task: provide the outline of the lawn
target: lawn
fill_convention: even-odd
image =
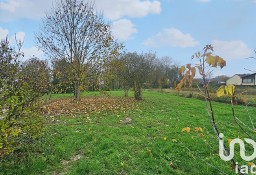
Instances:
[[[247,104],[247,105],[256,107],[256,88],[254,87],[245,87],[237,86],[236,88],[236,92],[237,102],[238,100],[240,104]],[[192,96],[193,98],[197,98],[201,99],[205,97],[202,96],[202,92],[197,88],[195,88],[189,89],[191,88],[186,88],[182,89],[179,93],[175,88],[171,89],[154,89],[157,91],[170,93],[174,94],[178,94],[181,96],[186,96],[184,97]],[[212,100],[216,101],[221,102],[229,103],[230,101],[229,97],[226,95],[222,97],[217,97],[216,95],[216,91],[217,91],[219,87],[210,87],[210,93],[212,97]],[[201,90],[202,91],[203,91],[202,87]]]
[[[225,162],[219,158],[218,151],[218,141],[214,135],[205,108],[205,102],[197,99],[180,97],[175,94],[150,91],[143,91],[144,100],[139,102],[128,100],[133,105],[126,105],[127,101],[119,101],[109,102],[112,106],[120,106],[120,103],[124,103],[126,107],[113,110],[110,108],[102,108],[85,112],[87,108],[82,108],[78,113],[77,111],[66,114],[58,112],[45,114],[45,134],[29,147],[5,158],[1,163],[0,174],[6,175],[10,174],[27,175],[31,174],[70,175],[81,175],[90,174],[105,175],[118,174],[122,175],[135,174],[167,174],[175,174],[180,175],[185,174],[200,175],[235,174],[235,170],[231,166],[230,162]],[[226,141],[230,138],[242,138],[246,137],[235,123],[231,115],[230,105],[226,104],[214,102],[214,107],[217,124],[221,132],[225,134]],[[107,105],[102,98],[119,98],[123,95],[123,91],[111,91],[106,94],[87,92],[83,93],[84,98],[94,99],[94,105]],[[246,124],[250,125],[248,114],[243,106],[236,106],[235,109],[238,118]],[[53,95],[54,103],[65,96],[63,95]],[[256,113],[256,108],[248,108],[249,113],[252,115]],[[239,155],[235,155],[238,163],[247,164],[241,160]],[[182,128],[190,127],[190,132],[182,132]],[[73,94],[67,94],[64,98],[69,98]],[[202,131],[194,131],[200,127]],[[84,102],[84,106],[91,104]]]

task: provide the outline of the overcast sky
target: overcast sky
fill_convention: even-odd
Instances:
[[[250,73],[246,69],[256,70],[256,60],[244,59],[251,56],[256,56],[254,52],[256,45],[256,0],[96,0],[95,5],[98,11],[102,12],[107,22],[111,24],[113,35],[126,46],[126,51],[136,51],[141,52],[154,51],[160,56],[171,56],[175,62],[180,65],[191,62],[191,55],[200,50],[207,44],[212,44],[215,50],[215,54],[222,56],[227,60],[227,67],[220,70],[215,71],[215,75],[225,74],[230,76],[237,73]],[[52,0],[0,0],[0,38],[4,38],[7,34],[11,41],[13,41],[15,32],[19,39],[25,39],[23,50],[26,57],[36,56],[43,58],[43,53],[36,48],[34,36],[38,30],[46,11],[51,9],[53,3]]]

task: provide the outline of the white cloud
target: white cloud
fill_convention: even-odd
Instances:
[[[20,32],[16,33],[16,38],[18,41],[22,41],[22,43],[25,39],[25,34],[26,36],[25,32]]]
[[[6,2],[0,2],[0,10],[4,10],[11,13],[15,12],[16,10],[20,5],[20,3],[16,0],[10,0]]]
[[[174,28],[167,28],[169,29],[164,29],[160,32],[154,36],[146,40],[144,43],[146,45],[153,47],[167,46],[174,47],[179,47],[184,48],[189,47],[193,47],[199,44],[190,34],[186,34],[179,30]]]
[[[137,33],[137,30],[134,25],[130,20],[125,19],[122,19],[118,20],[114,22],[113,23],[111,27],[111,28],[113,35],[115,38],[120,40],[123,41],[127,40],[131,38],[133,34]]]
[[[243,41],[239,40],[226,41],[220,40],[214,40],[212,43],[212,45],[214,48],[216,54],[222,56],[220,57],[224,57],[226,59],[241,59],[246,58],[252,56],[253,52]]]
[[[23,59],[29,59],[27,58],[35,57],[42,58],[44,55],[44,53],[36,47],[34,46],[30,48],[23,48],[22,46],[21,50],[24,54],[25,58]],[[9,38],[10,44],[11,45],[15,46],[16,42],[16,40],[19,41],[24,42],[25,40],[26,33],[24,32],[17,32],[17,33],[13,35]],[[3,39],[5,39],[9,33],[10,32],[6,29],[4,29],[0,27],[0,40]]]
[[[8,39],[11,45],[13,45],[16,43],[16,39],[18,41],[24,42],[25,38],[25,34],[26,36],[25,32],[18,32],[10,37],[8,37],[9,33],[8,29],[5,29],[0,27],[0,40],[2,40],[6,38],[7,36],[8,38]]]
[[[25,32],[18,32],[12,36],[10,40],[11,45],[12,44],[17,42],[15,41],[20,42],[24,42],[25,40],[25,36],[26,36]]]
[[[9,33],[10,32],[6,29],[4,29],[0,27],[0,40],[2,40],[6,38]]]
[[[43,51],[40,50],[36,47],[34,46],[30,48],[22,48],[21,50],[24,54],[24,59],[28,59],[34,57],[42,58],[44,55]]]
[[[159,1],[155,0],[154,1],[148,0],[100,0],[96,0],[95,3],[98,10],[102,11],[105,17],[109,19],[114,20],[119,19],[125,16],[130,17],[143,17],[149,14],[159,14],[161,11],[161,5]]]
[[[157,14],[161,12],[161,6],[160,1],[156,0],[95,0],[95,5],[97,10],[103,13],[106,18],[113,20],[119,19],[125,16],[130,17],[143,17],[149,14]],[[51,10],[54,0],[32,0],[6,0],[0,2],[0,20],[4,21],[23,18],[36,19],[36,20],[42,18],[47,10]],[[91,0],[84,0],[87,1]]]
[[[5,21],[16,19],[24,18],[35,19],[39,19],[44,16],[45,13],[47,9],[49,9],[51,6],[53,1],[51,0],[42,0],[44,1],[38,0],[32,0],[34,1],[28,0],[6,0],[2,2],[0,2],[0,20]]]

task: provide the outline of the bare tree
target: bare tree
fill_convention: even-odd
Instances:
[[[93,3],[89,2],[85,2],[82,0],[60,0],[52,9],[50,13],[47,13],[43,21],[43,24],[39,32],[36,36],[38,47],[44,51],[51,59],[55,58],[65,58],[72,66],[72,70],[66,70],[68,71],[72,71],[72,78],[74,85],[74,90],[75,98],[79,100],[80,98],[80,84],[86,71],[83,69],[89,65],[102,64],[104,60],[116,54],[121,47],[112,37],[109,25],[105,24],[105,23],[101,16],[96,14],[94,8]]]

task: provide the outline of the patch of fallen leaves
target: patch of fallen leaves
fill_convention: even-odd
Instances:
[[[81,101],[76,101],[73,99],[63,99],[55,100],[43,105],[42,109],[44,114],[56,116],[66,114],[70,115],[75,114],[83,114],[95,112],[110,111],[115,112],[119,111],[123,111],[136,108],[138,106],[138,102],[132,98],[116,97],[85,97],[80,100]]]

